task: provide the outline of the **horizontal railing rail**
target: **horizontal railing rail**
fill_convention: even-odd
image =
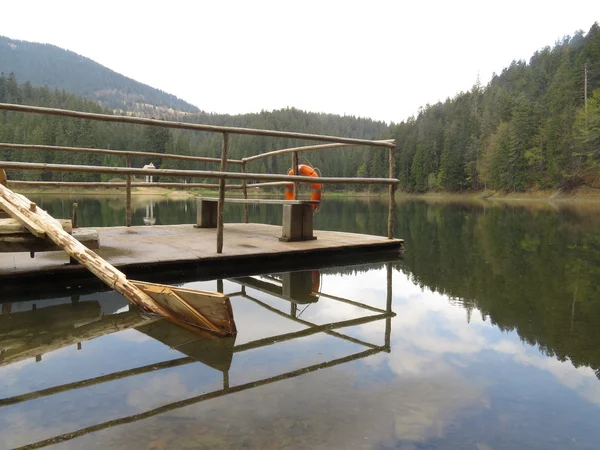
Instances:
[[[129,175],[148,176],[154,176],[158,175],[193,178],[212,178],[222,180],[246,180],[283,181],[289,183],[313,183],[317,181],[314,177],[276,174],[227,172],[195,170],[161,169],[150,169],[81,165],[15,162],[1,162],[3,168],[9,170],[24,170],[54,172],[72,172]],[[399,184],[399,180],[392,178],[356,178],[334,177],[318,177],[318,184],[364,184],[395,185]]]
[[[87,153],[113,155],[128,157],[146,157],[179,160],[202,162],[221,163],[221,158],[205,157],[186,155],[181,155],[166,153],[161,153],[138,151],[131,151],[104,149],[81,147],[73,147],[26,144],[0,143],[0,149],[42,150],[43,151],[61,151],[79,153]],[[230,159],[226,163],[240,165],[244,162],[240,160]]]
[[[107,114],[92,113],[34,106],[0,103],[0,110],[43,114],[100,121],[155,126],[167,128],[235,134],[310,140],[315,141],[355,144],[392,148],[396,145],[388,141],[382,141],[331,136],[296,132],[290,132],[271,130],[221,126],[168,121],[136,117],[111,115]]]

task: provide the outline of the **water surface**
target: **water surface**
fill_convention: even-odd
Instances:
[[[200,342],[182,338],[170,324],[148,321],[115,292],[88,292],[82,295],[40,293],[39,299],[2,298],[0,321],[0,448],[12,448],[40,442],[53,448],[214,449],[516,449],[597,449],[600,402],[600,210],[574,205],[400,201],[395,235],[406,239],[406,254],[373,265],[349,260],[345,266],[287,274],[267,274],[251,278],[188,282],[185,287],[229,292],[239,332],[235,341]],[[387,204],[374,199],[326,200],[314,227],[384,235],[387,230]],[[137,198],[133,224],[193,223],[195,219],[194,202]],[[122,197],[78,198],[82,226],[123,225],[124,218]],[[69,217],[73,199],[44,196],[33,200],[58,217]],[[282,208],[271,205],[251,206],[251,220],[280,224]],[[242,221],[243,206],[230,204],[225,211],[226,221]]]

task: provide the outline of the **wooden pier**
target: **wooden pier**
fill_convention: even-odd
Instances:
[[[293,242],[280,242],[281,226],[250,223],[227,223],[224,228],[225,245],[222,253],[215,253],[216,228],[194,228],[193,224],[179,225],[99,228],[100,248],[94,251],[112,265],[127,273],[129,269],[140,269],[156,266],[176,266],[193,265],[210,266],[213,271],[233,265],[246,266],[249,274],[258,266],[267,264],[274,259],[281,265],[289,267],[300,264],[305,260],[326,257],[330,258],[332,253],[339,255],[351,255],[360,260],[360,255],[376,252],[397,252],[402,248],[403,240],[376,236],[330,231],[315,231],[316,240]],[[71,276],[87,271],[82,266],[69,264],[65,252],[46,252],[37,254],[33,260],[28,253],[0,253],[0,279],[66,275]]]
[[[8,170],[9,178],[0,180],[13,190],[25,186],[125,187],[125,227],[100,228],[96,240],[99,246],[97,253],[110,264],[125,271],[133,268],[170,267],[193,264],[209,271],[244,266],[250,271],[258,264],[300,264],[308,258],[318,259],[341,254],[363,255],[375,252],[398,251],[403,247],[403,239],[394,239],[395,191],[398,182],[395,171],[395,141],[360,139],[283,131],[240,128],[166,121],[135,117],[100,114],[13,104],[0,104],[0,112],[38,114],[86,120],[148,126],[222,134],[222,141],[220,158],[197,155],[158,154],[145,151],[52,146],[33,143],[0,143],[0,171]],[[301,200],[297,197],[299,184],[311,185],[318,203],[322,185],[383,185],[389,187],[388,231],[386,237],[316,230],[312,226],[312,209],[317,207],[314,201]],[[218,197],[200,200],[198,226],[186,225],[139,227],[131,227],[131,192],[135,176],[199,179],[201,183],[144,183],[148,186],[166,186],[186,189],[200,187],[218,190]],[[389,178],[327,177],[313,171],[311,176],[300,175],[299,156],[306,152],[348,148],[355,146],[365,146],[388,152]],[[64,254],[48,251],[30,259],[27,253],[0,253],[0,279],[54,276],[61,274],[72,276],[84,270],[81,266],[66,263]],[[100,156],[124,159],[122,167],[40,163],[2,160],[2,149],[34,150],[48,152],[92,153]],[[238,160],[229,158],[230,135],[248,135],[291,139],[295,145],[299,141],[316,141],[321,143],[285,148],[244,157]],[[35,182],[11,179],[10,170],[53,172],[92,173],[121,177],[124,182],[94,183]],[[219,164],[219,170],[182,170],[132,167],[132,159],[141,156]],[[283,227],[248,223],[248,203],[268,202],[283,204]],[[291,167],[285,174],[250,172],[247,167],[255,161],[289,154]],[[243,201],[245,205],[245,224],[223,224],[223,213],[225,201]],[[291,198],[276,200],[256,199],[248,196],[248,188],[284,186]],[[238,189],[243,199],[226,198],[225,192]],[[37,244],[45,241],[31,227],[26,227],[35,237]],[[232,165],[242,171],[227,171]],[[217,180],[209,184],[205,180]]]

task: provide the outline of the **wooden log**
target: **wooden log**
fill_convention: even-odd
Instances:
[[[30,234],[19,234],[17,235],[0,235],[0,253],[35,252],[33,253],[56,251],[61,251],[62,249],[50,240],[38,238]],[[98,230],[87,228],[79,228],[72,231],[72,236],[86,247],[90,249],[96,249],[100,248],[100,243]]]
[[[123,295],[130,301],[147,310],[168,318],[172,317],[167,310],[161,307],[150,297],[128,281],[124,274],[111,265],[63,230],[51,216],[39,208],[36,214],[22,207],[22,198],[5,187],[0,185],[0,194],[3,204],[3,208],[8,207],[12,213],[17,213],[23,216],[29,222],[33,223],[42,230],[47,236],[51,240],[110,287]]]
[[[358,145],[356,144],[333,143],[331,144],[325,144],[297,147],[282,149],[256,155],[250,156],[242,159],[243,162],[247,162],[268,157],[270,157],[287,153],[291,153],[299,151],[312,151],[328,149],[350,147]],[[373,141],[375,142],[394,143],[394,140],[382,140],[380,141]]]
[[[42,145],[21,144],[7,143],[0,143],[0,149],[42,150],[43,151],[60,151],[82,153],[89,153],[111,155],[129,156],[133,157],[137,156],[142,157],[192,161],[205,162],[220,163],[220,158],[203,157],[195,156],[170,154],[166,154],[150,152],[125,151],[121,150],[104,149],[80,147],[73,147]],[[242,160],[227,160],[231,164],[242,164]]]
[[[190,170],[162,169],[154,169],[150,170],[144,169],[115,167],[80,165],[70,165],[39,163],[11,162],[2,161],[1,165],[7,169],[14,170],[38,170],[46,172],[67,172],[90,173],[118,174],[123,176],[127,174],[139,176],[151,175],[156,176],[176,176],[191,178],[212,178],[229,180],[250,180],[295,182],[312,184],[316,181],[314,177],[273,174],[249,173]],[[334,177],[319,177],[320,184],[391,184],[398,185],[400,180],[392,178],[356,178]]]
[[[223,245],[223,229],[224,227],[223,220],[225,197],[225,179],[219,179],[219,194],[217,216],[217,253],[222,253]],[[229,137],[227,133],[223,133],[223,139],[220,172],[226,172],[228,145]]]
[[[7,179],[5,171],[2,169],[0,169],[0,184],[7,186]]]
[[[10,219],[0,219],[0,235],[5,235],[30,234],[29,230],[25,227],[17,220],[12,218]],[[62,219],[59,221],[62,227],[67,233],[72,234],[72,220]]]
[[[0,110],[36,113],[66,117],[95,120],[99,121],[157,126],[157,127],[236,134],[310,140],[315,141],[354,144],[381,147],[395,147],[395,142],[393,145],[388,141],[380,141],[339,137],[323,135],[258,129],[219,126],[167,121],[136,117],[91,113],[51,108],[12,104],[0,103]]]
[[[388,220],[388,238],[393,239],[395,219],[396,210],[395,193],[396,186],[391,184],[390,184],[388,188],[389,203]],[[395,148],[389,148],[389,177],[394,179],[396,175],[395,162]]]

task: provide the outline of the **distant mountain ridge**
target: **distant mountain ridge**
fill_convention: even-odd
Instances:
[[[34,85],[46,86],[63,90],[97,102],[107,108],[149,115],[157,112],[175,114],[201,112],[198,108],[173,95],[136,81],[118,73],[86,57],[50,44],[43,44],[11,39],[0,35],[0,71],[6,74],[14,73],[17,79],[30,82]]]

